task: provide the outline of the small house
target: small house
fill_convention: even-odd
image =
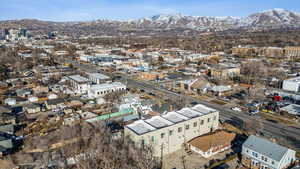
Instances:
[[[234,140],[236,136],[236,134],[235,133],[231,133],[224,131],[217,131],[217,132],[210,134],[202,136],[197,137],[188,142],[188,146],[189,145],[191,150],[199,154],[205,158],[208,158],[220,152],[226,151],[227,150],[231,148],[232,143]]]
[[[233,90],[230,86],[214,86],[210,88],[210,90],[214,95],[219,96],[225,96],[230,94]]]
[[[27,97],[31,95],[32,93],[33,92],[29,89],[18,89],[17,91],[16,89],[17,96],[22,97]]]
[[[24,105],[24,109],[27,113],[32,114],[37,113],[41,111],[41,106],[37,104],[30,104],[25,106]]]
[[[10,154],[13,148],[13,144],[12,139],[6,139],[0,136],[0,157],[4,155]]]
[[[0,125],[0,133],[5,133],[11,135],[13,135],[15,132],[14,125],[10,124],[8,125]]]
[[[295,156],[296,152],[295,151],[277,144],[265,139],[255,136],[252,135],[243,143],[242,148],[242,164],[250,168],[277,169],[283,169],[287,168],[293,164],[294,164],[296,158]]]
[[[49,110],[56,109],[62,107],[66,106],[65,105],[65,101],[64,99],[58,98],[59,99],[55,99],[46,101],[46,108]]]

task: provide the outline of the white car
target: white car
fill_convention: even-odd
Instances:
[[[234,108],[230,108],[234,111],[241,112],[242,111],[241,108],[237,107],[232,107]]]

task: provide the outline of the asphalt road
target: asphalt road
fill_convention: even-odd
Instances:
[[[248,121],[253,121],[251,120],[257,121],[261,120],[263,124],[263,131],[262,131],[266,137],[272,137],[277,139],[284,144],[291,145],[297,149],[297,151],[300,151],[300,128],[292,127],[284,125],[280,123],[276,123],[264,120],[259,117],[255,116],[249,116],[248,114],[241,112],[237,112],[233,111],[230,109],[223,106],[219,105],[192,97],[190,96],[180,94],[155,86],[142,82],[136,81],[131,79],[127,79],[127,86],[132,87],[138,88],[146,90],[155,91],[155,90],[165,94],[167,96],[171,99],[174,99],[183,98],[189,102],[196,102],[213,108],[220,111],[220,118],[224,120],[233,120],[245,122]],[[124,75],[123,78],[125,78]]]
[[[277,139],[281,143],[290,146],[295,150],[300,151],[300,128],[288,126],[280,123],[276,123],[264,120],[259,117],[253,116],[249,116],[248,114],[241,112],[236,112],[226,107],[202,100],[189,96],[181,94],[176,93],[155,85],[132,79],[132,78],[122,73],[122,79],[128,83],[126,85],[131,88],[136,88],[155,93],[156,92],[163,93],[164,97],[168,97],[170,99],[175,99],[182,98],[188,102],[188,103],[192,102],[196,102],[213,108],[220,112],[220,118],[226,120],[232,120],[245,122],[251,120],[258,121],[260,120],[263,124],[263,129],[262,133],[267,137],[271,137]],[[110,73],[100,71],[96,65],[79,64],[73,61],[69,61],[76,67],[86,71],[93,72],[100,72],[108,75],[112,77],[117,76],[114,74],[108,74]]]

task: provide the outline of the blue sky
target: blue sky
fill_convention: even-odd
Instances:
[[[82,21],[100,19],[115,19],[120,20],[141,18],[159,14],[168,14],[181,13],[189,15],[202,16],[246,16],[253,13],[273,8],[281,8],[290,10],[300,12],[300,0],[1,0],[3,1],[0,6],[0,20],[4,20],[30,18],[55,21]]]

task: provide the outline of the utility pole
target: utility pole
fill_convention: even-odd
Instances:
[[[164,144],[162,144],[161,147],[161,168],[163,168],[163,152]]]
[[[185,158],[184,154],[181,158],[182,158],[183,168],[184,169],[186,169]]]

